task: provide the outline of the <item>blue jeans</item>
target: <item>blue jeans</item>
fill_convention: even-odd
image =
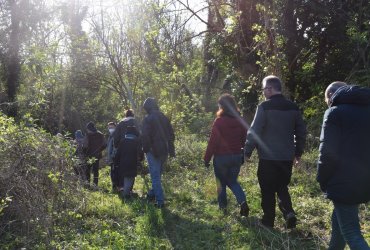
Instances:
[[[214,156],[213,163],[217,186],[218,199],[218,203],[220,208],[226,208],[227,202],[226,187],[229,187],[235,196],[239,204],[240,204],[246,201],[246,197],[244,192],[237,180],[242,162],[242,154],[231,154],[229,155],[224,155]]]
[[[367,243],[364,239],[362,235],[360,230],[360,226],[358,214],[358,205],[351,205],[334,202],[334,209],[332,215],[332,233],[330,242],[329,247],[330,250],[335,250],[344,249],[347,242],[351,250],[366,250],[370,249]]]
[[[158,205],[163,205],[164,203],[164,198],[163,189],[161,183],[161,177],[163,166],[166,160],[165,158],[163,159],[156,158],[150,151],[146,155],[149,167],[149,172],[151,177],[152,185],[152,189],[148,192],[148,196],[152,196],[151,197],[155,196],[156,201]]]

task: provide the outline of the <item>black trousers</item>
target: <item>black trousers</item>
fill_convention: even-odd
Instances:
[[[262,201],[261,202],[262,209],[264,214],[262,218],[262,222],[266,225],[273,227],[275,218],[276,193],[278,197],[278,204],[279,208],[283,214],[285,219],[288,213],[294,212],[292,205],[291,198],[288,190],[288,186],[290,182],[292,173],[292,169],[293,161],[281,161],[263,160],[259,160],[258,170],[257,174],[259,183],[261,190]]]
[[[91,169],[94,177],[93,182],[96,186],[98,185],[99,171],[99,159],[94,162],[95,163],[89,164],[87,164],[86,171],[86,177],[87,183],[90,183],[91,175]]]

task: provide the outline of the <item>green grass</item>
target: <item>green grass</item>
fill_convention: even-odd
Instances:
[[[259,186],[256,177],[256,158],[243,166],[239,179],[247,195],[248,202],[251,210],[249,218],[241,218],[234,196],[228,191],[228,208],[226,216],[217,207],[215,182],[212,168],[207,170],[202,166],[194,166],[183,169],[175,164],[168,166],[163,177],[163,184],[166,196],[166,207],[161,210],[155,208],[152,204],[147,202],[144,198],[150,184],[149,176],[137,177],[134,189],[139,197],[126,202],[120,199],[117,194],[110,193],[109,167],[101,169],[100,176],[100,191],[85,191],[85,197],[81,197],[81,206],[75,211],[66,211],[56,216],[52,235],[48,242],[36,242],[32,248],[39,249],[191,249],[325,249],[329,238],[330,226],[331,203],[323,198],[315,179],[315,153],[304,155],[303,161],[298,167],[294,169],[290,189],[293,201],[293,205],[298,215],[299,223],[296,230],[286,230],[281,214],[277,208],[276,228],[272,231],[260,227],[255,223],[261,215]],[[370,243],[370,215],[369,206],[362,205],[360,211],[363,231],[366,238]]]

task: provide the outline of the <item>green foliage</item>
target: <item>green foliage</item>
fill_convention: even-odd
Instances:
[[[23,241],[23,237],[37,237],[38,241],[47,241],[52,233],[53,215],[67,208],[72,208],[77,204],[79,191],[76,187],[76,180],[73,170],[73,165],[71,160],[73,152],[69,145],[69,142],[61,138],[52,136],[43,130],[37,128],[29,121],[16,125],[13,120],[0,114],[0,216],[1,225],[0,230],[0,236],[6,238],[12,234],[18,235],[14,243],[14,248]]]

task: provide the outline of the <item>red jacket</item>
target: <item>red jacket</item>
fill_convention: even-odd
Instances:
[[[211,133],[204,159],[205,162],[210,162],[211,158],[216,155],[237,154],[242,154],[242,149],[244,145],[246,140],[247,130],[246,124],[241,117],[232,117],[226,115],[216,118],[213,124]]]

